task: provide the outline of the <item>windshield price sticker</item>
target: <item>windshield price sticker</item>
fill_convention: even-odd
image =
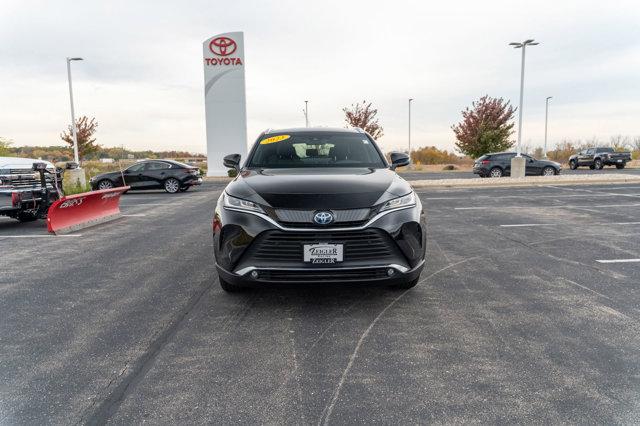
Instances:
[[[280,136],[275,136],[264,139],[259,143],[262,145],[276,143],[290,138],[290,135],[278,135]]]

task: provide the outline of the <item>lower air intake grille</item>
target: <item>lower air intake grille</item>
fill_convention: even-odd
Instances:
[[[324,270],[320,271],[306,270],[265,270],[259,271],[259,280],[268,281],[277,281],[281,282],[292,281],[302,281],[307,282],[311,281],[334,282],[342,282],[366,280],[384,279],[388,278],[387,271],[385,268],[372,268],[368,269],[338,270]]]

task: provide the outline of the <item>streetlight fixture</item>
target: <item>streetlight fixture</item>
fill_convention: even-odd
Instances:
[[[411,155],[411,103],[414,99],[409,97],[408,102],[408,153],[410,157]]]
[[[71,69],[70,65],[72,61],[80,61],[84,59],[80,57],[67,57],[66,59],[67,63],[68,81],[69,88],[70,102],[72,130],[73,145],[74,151],[74,160],[79,166],[79,158],[77,140],[77,133],[74,110],[73,93],[72,84]]]
[[[547,158],[547,146],[548,126],[548,118],[549,100],[553,98],[554,97],[550,96],[546,98],[545,113],[545,127],[544,148],[544,157]]]
[[[305,107],[303,113],[304,111],[305,119],[305,126],[308,127],[309,127],[308,112],[308,100],[305,100]]]
[[[523,111],[524,74],[525,70],[525,54],[527,46],[533,46],[539,44],[532,39],[528,39],[523,42],[513,42],[508,44],[516,49],[522,49],[520,91],[519,108],[518,131],[516,156],[511,163],[511,177],[524,177],[525,173],[525,168],[524,160],[521,156],[522,125]]]

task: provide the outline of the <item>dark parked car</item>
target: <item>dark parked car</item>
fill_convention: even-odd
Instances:
[[[473,173],[477,174],[481,177],[495,177],[510,176],[511,161],[517,154],[513,152],[502,152],[500,153],[492,153],[486,154],[480,157],[474,162]],[[560,174],[561,168],[561,164],[553,161],[536,159],[526,154],[522,154],[526,162],[525,174],[529,176],[534,175],[542,175],[547,176]]]
[[[598,148],[589,148],[571,156],[569,160],[570,169],[574,170],[581,166],[588,166],[592,169],[600,170],[605,166],[616,166],[617,169],[624,169],[628,161],[631,161],[631,152],[616,152],[612,147],[600,147]]]
[[[132,190],[145,189],[163,189],[167,192],[172,193],[187,191],[192,186],[201,184],[202,180],[199,169],[195,167],[175,161],[169,160],[145,160],[137,163],[120,172],[120,171],[101,174],[91,178],[90,182],[92,189],[97,190],[129,185]]]
[[[244,285],[261,285],[273,283],[334,283],[387,284],[403,288],[415,287],[424,264],[426,236],[425,218],[420,201],[408,183],[394,172],[395,168],[409,164],[408,154],[392,153],[390,166],[371,136],[361,130],[305,128],[265,132],[259,136],[241,169],[239,154],[225,156],[224,165],[238,169],[238,176],[225,189],[218,201],[213,220],[213,238],[216,266],[222,288],[226,291],[233,291]]]

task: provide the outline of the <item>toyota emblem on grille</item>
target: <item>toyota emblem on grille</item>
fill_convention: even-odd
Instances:
[[[334,217],[332,213],[330,212],[324,211],[320,211],[314,214],[314,222],[320,225],[327,225],[333,222],[334,221]]]

